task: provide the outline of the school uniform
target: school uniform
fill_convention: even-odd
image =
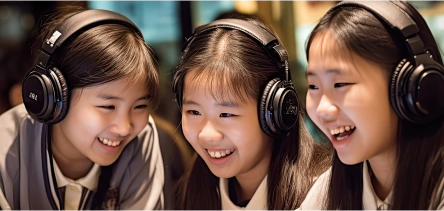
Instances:
[[[75,181],[65,178],[58,168],[57,163],[49,155],[42,142],[47,137],[44,131],[47,126],[30,118],[23,104],[20,104],[0,116],[0,184],[1,191],[0,202],[2,209],[9,209],[42,210],[51,210],[55,206],[59,209],[67,205],[64,199],[75,199],[75,203],[68,206],[91,210],[91,202],[97,187],[98,177],[102,168],[95,164],[85,177]],[[105,209],[125,209],[150,210],[163,208],[163,195],[164,173],[157,132],[153,119],[150,117],[147,125],[139,135],[127,145],[114,165],[108,191],[105,196]],[[75,188],[68,191],[71,186]]]
[[[329,183],[330,182],[331,168],[320,176],[309,192],[306,198],[298,210],[322,210],[325,201]],[[389,208],[392,197],[392,193],[391,191],[385,200],[381,200],[376,194],[373,188],[367,162],[363,162],[363,194],[362,198],[364,210],[386,210]],[[433,209],[444,209],[444,194],[442,190],[439,196],[442,199],[435,205],[431,205]],[[444,187],[444,179],[441,183]]]
[[[234,192],[234,186],[230,184],[230,179],[219,178],[221,199],[222,210],[268,210],[267,199],[267,176],[264,178],[251,199],[246,202],[241,202],[234,204],[231,198],[236,198],[233,196]],[[237,199],[232,199],[235,200]]]

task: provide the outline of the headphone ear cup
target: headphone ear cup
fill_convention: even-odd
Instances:
[[[299,107],[299,102],[297,94],[292,85],[285,85],[285,82],[278,78],[273,78],[266,86],[262,94],[261,99],[259,103],[259,122],[262,129],[266,134],[272,137],[279,137],[285,135],[287,135],[296,124],[299,114],[298,115]]]
[[[59,101],[55,102],[56,114],[54,114],[53,121],[52,119],[49,123],[55,124],[61,121],[66,115],[68,111],[69,106],[68,87],[65,79],[62,73],[55,67],[53,67],[52,70],[56,76],[57,82],[54,83],[59,83],[55,86],[55,89],[59,89],[55,93],[59,95],[58,97]]]
[[[53,110],[53,104],[50,102],[53,101],[54,95],[54,91],[52,86],[51,79],[37,71],[33,68],[27,73],[22,84],[22,99],[26,109],[31,117],[40,122],[44,122],[45,117],[49,116]]]
[[[296,91],[292,85],[287,85],[284,81],[277,86],[278,88],[274,94],[273,107],[274,117],[273,122],[276,128],[280,134],[285,134],[289,133],[294,126],[295,126],[298,119],[299,113],[299,102]]]
[[[436,63],[426,65],[422,64],[415,67],[404,58],[398,65],[394,72],[393,71],[390,87],[390,100],[393,108],[399,117],[410,122],[417,124],[422,124],[427,123],[440,116],[443,114],[444,100],[440,95],[444,92],[444,72],[442,67]]]

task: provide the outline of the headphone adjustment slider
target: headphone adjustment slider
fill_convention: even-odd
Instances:
[[[52,47],[53,47],[58,38],[62,35],[60,32],[56,30],[49,39],[46,40],[46,43]]]

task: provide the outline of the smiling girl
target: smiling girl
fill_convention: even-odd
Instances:
[[[198,156],[191,171],[184,178],[177,194],[177,209],[261,209],[296,209],[303,200],[314,180],[326,168],[327,154],[315,146],[303,123],[303,115],[291,79],[286,51],[278,40],[272,30],[258,19],[241,17],[240,19],[223,19],[198,27],[186,45],[174,79],[174,89],[182,116],[182,127],[185,137],[197,152]]]
[[[42,48],[38,54],[36,66],[29,71],[23,82],[23,104],[19,105],[0,116],[0,134],[1,140],[0,161],[0,205],[2,209],[48,210],[69,209],[161,209],[163,205],[163,166],[155,124],[148,113],[157,105],[158,81],[156,65],[152,50],[147,46],[138,28],[127,18],[114,12],[102,10],[87,10],[75,7],[67,7],[53,14],[47,23],[40,28]]]
[[[302,209],[367,209],[371,210],[380,209],[444,209],[444,97],[444,71],[438,47],[427,24],[415,8],[406,1],[351,2],[346,1],[340,3],[333,8],[322,18],[309,37],[307,48],[307,76],[309,87],[307,98],[307,110],[310,117],[323,132],[328,136],[335,150],[334,160],[332,168],[320,177],[301,206]]]

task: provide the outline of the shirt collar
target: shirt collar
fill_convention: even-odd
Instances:
[[[92,191],[95,191],[97,187],[100,173],[100,167],[99,165],[95,163],[89,172],[86,176],[76,180],[73,180],[69,178],[65,177],[59,168],[54,158],[53,159],[53,163],[54,171],[58,187],[63,187],[69,184],[70,183],[76,183]]]
[[[387,210],[391,202],[392,194],[392,190],[383,202],[376,194],[373,188],[372,181],[371,183],[371,178],[367,162],[366,160],[363,165],[363,208],[366,210]]]
[[[222,210],[234,209],[241,210],[241,209],[248,210],[263,210],[268,208],[267,201],[267,175],[266,175],[257,189],[253,196],[249,202],[246,207],[239,207],[237,206],[230,200],[228,187],[229,179],[220,178],[220,186],[222,206]]]

